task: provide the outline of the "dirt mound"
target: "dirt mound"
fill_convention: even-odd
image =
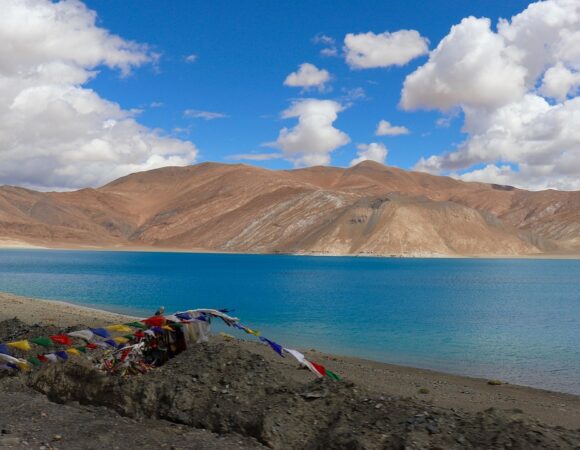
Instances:
[[[459,410],[439,408],[415,399],[390,396],[370,391],[350,382],[325,379],[305,381],[285,365],[235,342],[224,342],[216,338],[208,343],[193,346],[163,366],[140,376],[122,377],[108,375],[96,370],[88,358],[78,358],[65,364],[48,364],[31,374],[0,378],[0,404],[11,406],[0,410],[0,448],[27,448],[31,445],[62,449],[123,448],[260,448],[264,446],[279,449],[404,449],[440,448],[453,449],[498,448],[531,449],[580,448],[580,432],[557,427],[550,427],[524,417],[519,411],[504,412],[488,410],[475,414]],[[52,328],[26,325],[15,319],[0,323],[0,339],[30,337],[41,333],[52,332]]]
[[[284,449],[435,448],[567,448],[580,445],[580,432],[551,428],[522,418],[517,411],[510,414],[490,410],[476,414],[439,409],[411,399],[387,397],[358,388],[355,384],[321,379],[304,384],[294,381],[282,371],[260,356],[232,344],[210,342],[193,347],[161,368],[139,377],[123,378],[105,376],[85,364],[52,365],[38,372],[31,378],[31,385],[56,402],[78,401],[82,404],[104,406],[132,418],[156,418],[222,434],[235,433],[252,438],[269,447]]]

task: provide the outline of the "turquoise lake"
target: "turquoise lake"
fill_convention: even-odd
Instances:
[[[580,394],[580,260],[434,259],[409,259],[252,255],[34,250],[0,250],[0,290],[21,295],[69,301],[99,308],[148,316],[162,304],[169,312],[200,307],[229,308],[248,326],[260,329],[265,336],[287,347],[307,348],[459,374],[499,379],[525,385]]]

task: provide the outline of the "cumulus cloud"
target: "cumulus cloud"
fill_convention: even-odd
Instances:
[[[183,113],[184,116],[190,118],[200,118],[206,120],[212,120],[230,117],[226,114],[217,112],[206,111],[193,109],[186,109]]]
[[[327,70],[319,69],[314,65],[309,63],[304,63],[300,65],[298,70],[289,74],[284,81],[284,85],[292,87],[300,87],[306,90],[312,88],[316,88],[321,91],[325,90],[325,85],[330,79],[330,74]]]
[[[406,77],[400,104],[406,109],[424,108],[445,111],[458,107],[464,114],[463,130],[469,137],[452,152],[421,159],[415,169],[438,173],[450,173],[467,180],[497,182],[535,189],[549,188],[578,189],[580,176],[580,132],[577,126],[580,116],[580,98],[576,98],[580,84],[580,3],[573,0],[547,0],[530,4],[525,10],[508,20],[500,20],[494,32],[489,19],[468,17],[453,27],[449,33],[430,54],[428,62]]]
[[[122,75],[128,75],[132,68],[155,61],[156,57],[146,46],[125,40],[96,25],[96,15],[80,2],[73,0],[55,3],[47,0],[3,0],[0,18],[0,182],[42,188],[69,188],[98,185],[131,172],[171,165],[186,165],[195,160],[197,149],[189,142],[170,138],[139,124],[131,111],[124,110],[117,104],[101,98],[97,93],[82,86],[97,75],[97,69],[102,66],[120,70]]]
[[[283,151],[285,158],[293,162],[295,166],[325,165],[330,163],[330,155],[337,148],[347,144],[351,141],[348,135],[334,127],[333,123],[337,120],[339,114],[344,108],[340,103],[331,100],[305,99],[294,102],[282,115],[283,119],[297,118],[299,123],[290,129],[284,127],[280,132],[277,140],[273,143],[267,144]]]
[[[406,78],[402,94],[401,105],[406,109],[424,108],[446,110],[458,105],[489,107],[495,107],[520,98],[525,92],[525,79],[527,71],[520,63],[522,56],[521,52],[506,43],[503,38],[491,30],[490,19],[469,17],[465,19],[458,25],[453,26],[450,32],[430,55],[429,61]]]
[[[199,57],[195,54],[190,54],[186,56],[185,55],[184,59],[186,63],[192,64],[196,62],[198,58]]]
[[[383,67],[388,67],[393,65],[402,66],[406,64],[413,59],[428,53],[428,40],[420,35],[416,30],[401,30],[392,33],[386,32],[379,34],[371,32],[356,34],[350,33],[345,36],[344,43],[344,49],[346,56],[346,61],[351,68],[358,69],[363,69]]]
[[[381,136],[390,136],[405,135],[410,133],[409,129],[403,126],[393,126],[389,122],[385,120],[381,120],[378,124],[374,135]]]
[[[359,144],[357,147],[358,151],[357,153],[357,157],[350,162],[350,166],[353,166],[360,163],[360,162],[369,160],[385,164],[388,153],[388,150],[384,144],[380,143],[371,143],[369,144]]]

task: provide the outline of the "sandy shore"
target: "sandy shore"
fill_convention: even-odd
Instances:
[[[580,396],[554,392],[507,384],[497,386],[489,385],[487,380],[447,374],[432,371],[392,365],[355,358],[331,355],[312,350],[305,350],[306,354],[342,376],[370,390],[390,395],[409,397],[447,409],[455,408],[472,412],[482,411],[492,407],[502,410],[521,410],[529,417],[550,425],[574,429],[580,428]],[[114,313],[75,305],[69,303],[35,299],[0,293],[0,321],[17,317],[28,324],[41,323],[63,327],[81,324],[95,326],[122,322],[133,318]],[[294,360],[278,358],[268,347],[256,341],[235,341],[230,345],[238,345],[261,355],[276,365],[296,365]],[[293,377],[303,378],[308,375],[301,371],[289,371]],[[428,389],[428,394],[418,393],[421,388]]]
[[[48,242],[36,243],[30,243],[23,241],[4,239],[0,238],[0,249],[20,249],[90,251],[117,252],[137,252],[170,253],[215,254],[264,255],[279,255],[325,257],[349,257],[372,258],[398,258],[421,259],[537,259],[560,260],[580,260],[580,253],[540,253],[516,255],[465,255],[430,253],[378,254],[365,253],[359,254],[326,253],[316,252],[281,253],[265,253],[239,252],[210,250],[203,248],[183,248],[121,245],[117,246],[78,245],[56,244]]]

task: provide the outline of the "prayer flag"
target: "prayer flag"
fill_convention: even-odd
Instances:
[[[115,337],[113,340],[118,344],[124,344],[128,342],[130,340],[124,337]]]
[[[10,353],[10,352],[8,348],[5,344],[0,344],[0,354],[5,354],[9,355]]]
[[[22,351],[27,351],[31,350],[31,348],[30,343],[26,340],[21,340],[19,341],[11,342],[7,344],[10,347],[18,349]]]
[[[26,372],[30,371],[32,369],[31,365],[27,361],[21,360],[17,363],[17,366],[21,371]]]
[[[326,370],[326,376],[327,376],[332,379],[338,381],[340,381],[340,377],[336,374],[327,369]]]
[[[165,323],[165,318],[162,316],[153,316],[143,320],[141,321],[150,327],[160,327],[164,325]]]
[[[121,324],[116,324],[118,325],[111,325],[106,327],[107,330],[117,332],[123,333],[127,333],[132,331],[132,329],[125,325]]]
[[[80,352],[75,348],[68,348],[66,351],[68,354],[76,356],[80,356]]]
[[[31,342],[37,345],[48,347],[52,345],[52,340],[46,337],[38,337],[36,338],[31,338],[30,341]]]
[[[325,367],[316,363],[312,361],[309,361],[309,362],[316,370],[320,375],[325,376],[326,376],[326,371]]]
[[[58,351],[54,353],[56,355],[65,361],[69,360],[68,359],[68,353],[65,351]]]
[[[57,355],[53,353],[49,353],[44,355],[44,357],[49,361],[53,363],[56,363],[57,361]]]
[[[282,346],[266,338],[262,337],[260,337],[260,340],[267,343],[273,350],[281,356],[284,357],[283,353],[282,352]]]
[[[94,334],[103,338],[107,338],[110,337],[110,334],[106,329],[102,328],[92,328],[91,330]]]
[[[87,329],[85,330],[81,330],[75,331],[68,333],[69,336],[86,340],[87,342],[91,340],[93,338],[94,334],[91,330]]]
[[[55,344],[69,346],[73,343],[70,337],[66,335],[52,335],[54,336],[50,336],[50,338]]]
[[[104,342],[109,345],[116,348],[117,347],[117,343],[113,340],[111,339],[107,339],[109,340],[105,340]]]
[[[19,360],[19,359],[9,355],[5,354],[0,354],[0,361],[5,361],[6,363],[13,364],[17,364]]]
[[[132,322],[124,324],[130,327],[144,329],[148,328],[143,323],[139,322]]]
[[[42,364],[39,358],[35,357],[31,357],[27,359],[32,365],[36,366],[40,366]]]

